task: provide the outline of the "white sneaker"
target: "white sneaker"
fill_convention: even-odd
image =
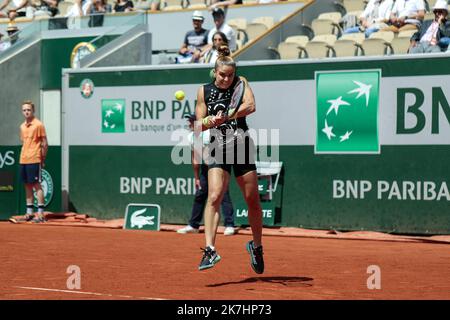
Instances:
[[[226,227],[224,231],[224,235],[226,236],[233,235],[235,234],[235,230],[234,227]]]
[[[193,228],[192,226],[188,225],[187,226],[181,229],[177,230],[177,233],[183,234],[190,233],[199,233],[199,229]]]

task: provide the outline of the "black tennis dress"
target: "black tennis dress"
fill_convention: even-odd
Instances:
[[[248,127],[245,116],[225,122],[217,127],[209,129],[211,138],[209,147],[211,148],[211,160],[209,164],[209,169],[218,167],[223,169],[230,173],[232,167],[236,178],[250,171],[256,170],[254,158],[255,150],[255,146],[253,141],[248,133]],[[208,116],[215,116],[219,111],[226,112],[229,106],[235,85],[240,80],[237,75],[228,89],[220,89],[212,82],[203,86],[205,103],[207,107],[207,112]]]

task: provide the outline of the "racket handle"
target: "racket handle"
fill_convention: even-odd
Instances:
[[[213,126],[209,123],[209,121],[211,117],[212,116],[208,116],[202,119],[202,123],[204,127],[209,128]]]
[[[237,108],[231,108],[233,109],[229,109],[227,113],[228,119],[235,119],[235,117],[237,113]]]

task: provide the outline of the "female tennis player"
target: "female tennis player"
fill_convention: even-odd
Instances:
[[[221,259],[216,250],[215,245],[216,234],[220,219],[219,210],[224,193],[227,189],[232,168],[248,207],[248,217],[254,239],[246,244],[246,248],[251,258],[251,265],[254,271],[259,274],[264,273],[264,266],[262,240],[262,211],[259,198],[256,168],[254,158],[255,146],[247,131],[246,116],[255,112],[255,101],[253,93],[246,79],[236,75],[236,63],[230,56],[230,49],[226,46],[221,46],[218,51],[219,56],[215,63],[215,80],[199,88],[197,95],[196,115],[198,128],[201,120],[201,130],[210,129],[211,141],[210,146],[211,152],[208,167],[208,198],[205,209],[204,217],[206,246],[199,266],[199,270],[211,268]],[[239,93],[244,94],[239,98]]]

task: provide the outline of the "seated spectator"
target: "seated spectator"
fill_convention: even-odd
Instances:
[[[419,28],[424,18],[425,14],[425,5],[423,0],[396,0],[394,5],[392,11],[389,22],[390,26],[381,30],[386,31],[392,31],[396,33],[406,30],[413,30]]]
[[[87,13],[91,16],[90,17],[88,24],[91,27],[98,27],[103,26],[104,18],[104,14],[107,13],[111,13],[112,9],[111,5],[107,3],[107,0],[94,0],[94,2],[89,5],[87,9]]]
[[[58,5],[61,0],[31,0],[30,6],[33,10],[33,16],[36,17],[43,16],[47,16],[53,18],[49,20],[49,30],[56,29],[60,29],[66,27],[66,23],[61,26],[61,18],[53,19],[59,12]]]
[[[70,8],[65,17],[79,17],[84,16],[88,14],[87,11],[88,7],[91,5],[92,1],[90,0],[74,0],[74,5]]]
[[[220,7],[227,7],[230,5],[234,5],[243,4],[243,0],[212,0],[209,8],[212,9]]]
[[[207,45],[208,35],[208,31],[202,27],[204,21],[204,17],[201,11],[194,11],[192,18],[194,29],[187,32],[185,36],[184,41],[179,51],[179,57],[177,57],[177,62],[179,63],[198,62],[199,59],[204,46]]]
[[[117,0],[117,1],[114,7],[114,12],[130,12],[134,10],[134,6],[132,1],[130,0]]]
[[[433,8],[433,12],[435,16],[433,20],[428,20],[424,21],[419,30],[411,38],[411,46],[408,53],[428,53],[441,52],[442,50],[440,44],[440,40],[444,47],[448,46],[448,40],[450,36],[450,22],[446,20],[448,13],[447,2],[444,0],[438,0]]]
[[[33,8],[34,12],[33,16],[45,16],[54,17],[55,15],[59,13],[58,6],[60,0],[32,0],[30,6]]]
[[[13,4],[13,7],[8,10],[6,16],[3,12],[3,17],[7,17],[11,20],[13,20],[17,17],[25,17],[27,14],[27,8],[29,5],[29,0],[12,0]],[[11,2],[11,0],[4,0],[3,4],[1,5],[0,6],[0,12],[8,6]]]
[[[214,8],[212,12],[213,17],[214,21],[215,27],[209,31],[208,38],[208,43],[212,48],[213,43],[212,39],[214,34],[218,31],[223,32],[226,36],[228,40],[229,44],[229,48],[232,52],[236,50],[236,34],[233,28],[232,28],[227,24],[225,22],[225,14],[222,8]]]
[[[220,46],[224,45],[228,46],[228,40],[226,36],[223,32],[217,31],[213,36],[213,45],[210,49],[203,52],[202,51],[202,56],[200,60],[200,62],[205,63],[215,63],[218,57],[218,50]]]
[[[345,30],[344,29],[344,34],[352,33],[356,33],[361,31],[365,33],[367,39],[371,34],[389,26],[385,23],[388,23],[393,5],[393,0],[370,0],[367,5],[364,11],[359,18],[360,20],[360,26],[351,27]]]

